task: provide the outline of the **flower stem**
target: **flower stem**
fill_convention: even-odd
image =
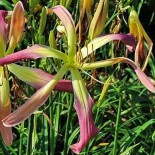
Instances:
[[[50,155],[51,155],[55,154],[55,146],[53,142],[54,140],[54,134],[53,127],[52,129],[53,125],[54,124],[52,123],[52,128],[51,126],[50,129],[50,142],[49,142],[51,147],[50,148]],[[50,120],[52,120],[52,122],[53,122],[54,115],[53,110],[53,105],[52,103],[50,107]],[[49,97],[49,102],[51,103],[52,101],[52,96]]]
[[[33,126],[33,116],[34,118],[33,114],[28,120],[28,137],[27,142],[26,155],[30,155],[32,151],[32,140]]]
[[[66,155],[67,154],[67,150],[68,146],[67,148],[68,142],[69,129],[69,125],[71,121],[71,112],[73,108],[73,99],[72,97],[68,111],[68,114],[66,126],[65,136],[64,143],[64,148],[63,155]]]
[[[116,123],[115,132],[114,141],[113,154],[113,155],[117,155],[118,147],[118,136],[120,121],[121,113],[122,101],[122,97],[120,94],[119,98],[119,102],[117,114]]]
[[[23,147],[23,135],[24,123],[22,123],[21,126],[22,130],[20,134],[20,142],[19,151],[19,155],[22,155]]]
[[[26,155],[30,155],[32,152],[32,140],[33,126],[33,121],[34,117],[32,114],[32,116],[28,118],[28,131],[27,144],[26,151]],[[32,95],[32,91],[29,85],[27,85],[27,90],[26,91],[28,96],[30,96],[31,93]],[[31,62],[29,60],[27,63],[27,66],[31,66]]]

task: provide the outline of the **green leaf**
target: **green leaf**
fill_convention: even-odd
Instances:
[[[122,146],[124,150],[125,149],[130,146],[131,143],[134,142],[135,139],[145,130],[151,125],[155,123],[155,119],[152,119],[148,121],[141,125],[136,127],[136,128],[133,129],[132,134],[133,135],[129,135],[128,133],[120,140],[124,142],[121,144],[121,148]]]
[[[122,153],[119,155],[125,155],[129,154],[131,150],[135,148],[136,146],[140,144],[140,143],[133,145],[129,147]]]

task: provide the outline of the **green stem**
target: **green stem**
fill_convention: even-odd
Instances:
[[[60,119],[61,109],[61,105],[57,105],[57,106],[53,104],[56,99],[57,98],[61,98],[59,95],[58,97],[59,93],[57,93],[53,99],[52,96],[49,98],[50,110],[50,120],[52,120],[52,123],[50,127],[50,141],[49,143],[51,147],[50,148],[50,155],[54,155],[55,153],[56,142],[57,140],[59,127],[60,123],[59,124]]]
[[[71,112],[73,108],[73,102],[71,99],[71,102],[69,103],[71,103],[68,110],[68,114],[66,126],[65,136],[64,143],[64,150],[63,155],[67,155],[67,150],[68,146],[67,148],[68,142],[69,129],[69,125],[71,121]],[[73,98],[72,97],[72,99],[73,99]]]
[[[34,117],[32,114],[32,116],[28,118],[28,133],[27,142],[26,151],[26,155],[31,155],[32,149],[32,138],[33,134],[32,136],[33,132],[33,121]],[[30,96],[33,92],[30,87],[31,86],[27,85],[27,91],[26,91],[28,96]],[[29,60],[27,63],[27,66],[31,67],[29,66],[31,66],[31,62]]]
[[[20,137],[20,142],[19,151],[19,155],[22,155],[23,145],[23,134],[21,132]]]
[[[24,123],[22,123],[21,126],[22,130],[20,134],[20,142],[19,151],[19,155],[22,155],[23,145],[23,135]]]
[[[42,129],[42,135],[43,145],[41,146],[42,152],[44,152],[45,155],[49,154],[48,153],[48,125],[47,120],[44,115],[43,117],[42,115],[42,122],[43,122],[42,126],[43,124]]]
[[[117,155],[118,147],[118,136],[120,121],[121,114],[122,100],[122,96],[119,97],[119,102],[117,114],[116,123],[115,131],[114,144],[113,151],[113,155]]]
[[[51,126],[50,129],[50,143],[49,141],[50,147],[50,155],[54,155],[56,153],[54,151],[55,147],[54,146],[56,145],[53,144],[54,138],[54,133],[53,128],[51,128],[53,127],[53,123],[52,123],[52,127]],[[54,116],[53,109],[53,104],[51,104],[50,109],[50,120],[53,120]],[[50,96],[49,99],[49,103],[53,102],[52,101],[52,96]]]
[[[33,126],[33,114],[28,120],[28,135],[27,144],[26,151],[26,155],[30,155],[32,151],[32,140]]]

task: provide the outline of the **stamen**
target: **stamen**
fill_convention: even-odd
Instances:
[[[94,80],[99,83],[104,85],[105,84],[113,84],[117,82],[111,82],[109,83],[105,82],[107,83],[102,82],[99,80],[95,78],[91,75],[82,69],[81,68],[82,72],[83,72]]]
[[[85,71],[81,69],[82,71],[83,72],[87,75],[89,76],[94,80],[99,83],[104,84],[104,83],[98,80]]]

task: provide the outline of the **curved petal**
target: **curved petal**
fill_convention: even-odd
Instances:
[[[80,127],[80,140],[79,142],[72,145],[71,144],[71,149],[72,149],[74,153],[79,154],[81,151],[88,143],[93,137],[97,135],[99,131],[97,127],[95,126],[93,118],[92,113],[93,102],[89,94],[87,101],[88,99],[88,106],[87,104],[88,111],[86,112],[84,108],[81,104],[76,96],[75,95],[75,100],[74,107],[77,113]]]
[[[66,71],[67,70],[66,66],[63,66],[53,79],[44,86],[37,91],[29,100],[27,100],[25,104],[24,104],[15,111],[9,115],[4,119],[3,120],[3,124],[7,127],[15,126],[16,125],[20,123],[26,119],[37,109],[42,105],[43,105],[48,98],[52,91],[54,87],[57,83],[62,77]]]
[[[0,66],[4,66],[3,65],[12,63],[25,59],[35,59],[39,58],[52,57],[61,59],[65,60],[67,59],[65,54],[59,51],[54,49],[47,46],[39,45],[35,45],[27,49],[25,49],[21,51],[13,53],[14,54],[7,55],[3,58],[0,58]]]
[[[97,127],[95,125],[93,119],[92,112],[92,108],[94,103],[92,99],[88,93],[84,84],[81,76],[78,70],[77,69],[73,69],[71,70],[72,74],[73,86],[74,90],[75,100],[74,107],[77,113],[80,127],[80,139],[78,143],[71,145],[71,150],[72,148],[73,152],[78,154],[99,131]]]
[[[127,58],[121,57],[116,57],[118,58],[109,59],[101,61],[99,61],[92,63],[86,63],[82,65],[84,66],[78,68],[82,68],[84,70],[94,69],[103,67],[110,66],[114,64],[122,62],[125,63],[130,64],[133,68],[137,75],[139,79],[146,88],[152,92],[155,93],[155,88],[151,81],[149,79],[143,71],[131,60]]]
[[[58,16],[64,25],[67,32],[68,44],[68,54],[71,56],[69,57],[74,57],[76,53],[76,38],[75,27],[74,22],[71,15],[66,8],[60,5],[53,7],[52,9],[54,13]]]
[[[4,68],[1,67],[0,70],[1,78],[0,93],[0,131],[3,139],[5,143],[5,144],[10,145],[12,142],[13,138],[12,131],[10,127],[5,127],[2,123],[2,119],[3,119],[11,113],[11,112],[10,96],[9,96],[10,94],[9,83],[8,79],[4,76],[4,72],[5,72]]]
[[[136,38],[138,43],[136,47],[135,54],[135,61],[137,65],[140,64],[141,64],[142,68],[143,72],[144,71],[148,63],[150,56],[152,52],[153,43],[152,41],[145,31],[138,17],[138,15],[136,11],[135,10],[131,10],[129,18],[129,23],[130,33]],[[145,40],[147,44],[149,49],[148,48],[148,52],[144,51],[143,47],[142,49],[141,47],[145,46],[144,41]],[[140,63],[140,58],[142,59]]]
[[[84,58],[90,54],[95,50],[106,44],[111,41],[115,40],[119,40],[121,41],[130,47],[131,49],[135,47],[135,39],[132,35],[124,34],[108,34],[110,35],[106,35],[99,37],[98,37],[93,40],[86,46],[81,49],[82,55],[83,59]]]
[[[7,39],[7,24],[5,20],[5,18],[7,15],[7,11],[3,10],[0,10],[0,45],[1,49],[0,53],[0,57],[4,56],[4,53],[6,49]]]
[[[9,71],[11,72],[21,80],[27,83],[33,87],[37,89],[41,88],[42,87],[46,84],[51,80],[55,77],[54,76],[43,71],[44,70],[38,69],[27,67],[25,67],[14,64],[9,64],[8,67]],[[61,80],[56,84],[57,85],[53,88],[60,91],[70,92],[72,93],[73,91],[72,82],[68,80]]]
[[[0,132],[4,141],[5,144],[7,145],[11,145],[13,140],[13,136],[11,127],[5,127],[2,122],[3,119],[8,116],[11,112],[11,106],[10,102],[5,106],[4,104],[3,106],[1,102],[0,105]]]

